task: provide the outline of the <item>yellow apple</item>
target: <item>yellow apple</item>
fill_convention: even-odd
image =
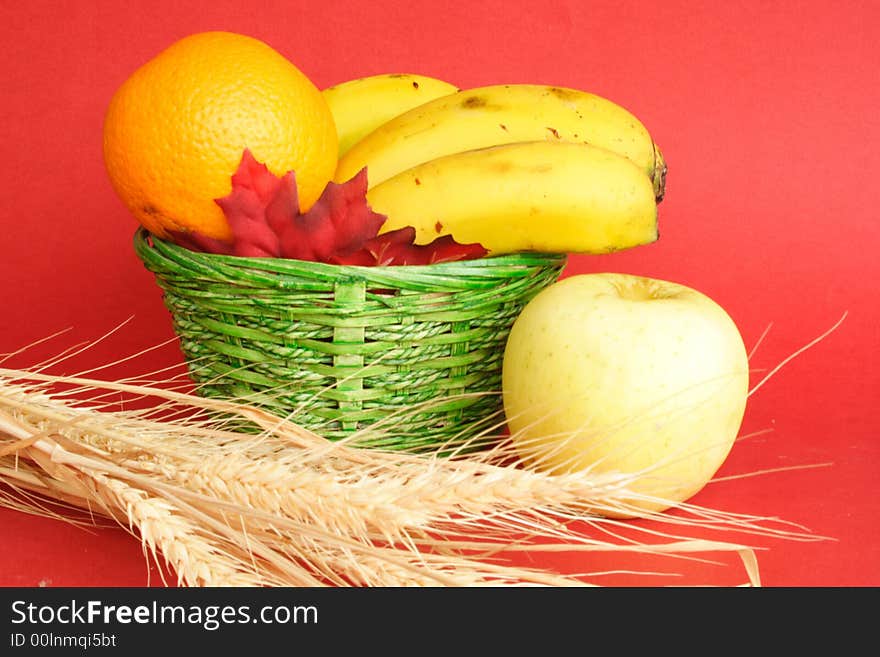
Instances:
[[[585,471],[628,475],[626,508],[598,510],[611,517],[632,517],[662,511],[688,499],[705,486],[726,459],[740,429],[748,397],[749,369],[747,352],[737,326],[724,308],[704,294],[681,284],[626,274],[601,273],[574,275],[554,283],[531,300],[514,323],[504,353],[502,383],[504,407],[513,445],[530,466],[554,473]]]

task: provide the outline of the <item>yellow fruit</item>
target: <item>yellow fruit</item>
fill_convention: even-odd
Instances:
[[[355,143],[381,125],[400,114],[426,102],[459,91],[455,85],[429,76],[403,73],[374,75],[346,81],[325,89],[323,93],[334,115],[339,136],[339,157],[343,156]]]
[[[166,230],[197,231],[212,238],[229,239],[231,235],[225,218],[215,200],[231,192],[231,178],[247,148],[277,176],[294,170],[302,209],[306,210],[317,200],[336,169],[338,141],[333,116],[321,92],[294,64],[261,40],[228,32],[202,32],[181,39],[136,70],[115,93],[106,112],[103,135],[104,160],[112,186],[136,219],[156,236],[167,237]]]
[[[612,151],[630,159],[656,184],[656,195],[662,199],[660,166],[665,179],[665,163],[659,162],[652,137],[644,125],[632,113],[610,100],[582,90],[533,84],[501,84],[468,89],[438,98],[418,106],[386,122],[351,147],[339,160],[334,180],[342,183],[367,166],[370,188],[413,166],[453,153],[503,144],[530,141],[585,143]]]
[[[605,149],[577,143],[537,141],[506,144],[447,155],[416,166],[373,187],[366,196],[373,210],[388,217],[381,232],[413,225],[418,243],[426,243],[441,235],[451,234],[459,243],[480,243],[493,255],[523,251],[571,253],[607,253],[657,241],[657,208],[651,181],[632,160]]]
[[[749,365],[746,348],[736,323],[720,305],[705,294],[679,283],[619,273],[597,273],[571,276],[548,287],[532,299],[515,321],[504,351],[502,383],[504,406],[512,439],[522,457],[538,469],[558,474],[585,471],[597,476],[619,477],[625,485],[620,507],[594,509],[610,517],[632,517],[666,509],[692,497],[708,483],[726,459],[739,432],[748,399]]]

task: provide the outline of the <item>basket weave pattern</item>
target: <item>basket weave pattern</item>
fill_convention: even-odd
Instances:
[[[358,267],[269,258],[246,258],[198,253],[155,239],[141,229],[134,236],[135,251],[161,288],[192,379],[199,384],[199,394],[239,399],[260,405],[335,440],[374,425],[382,427],[372,442],[379,447],[416,449],[469,439],[485,428],[499,424],[501,368],[504,347],[511,325],[529,299],[560,276],[567,258],[558,254],[521,254],[422,266]]]

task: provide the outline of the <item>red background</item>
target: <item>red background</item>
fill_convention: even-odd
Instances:
[[[880,585],[880,534],[877,502],[880,375],[876,252],[880,246],[876,176],[880,168],[880,86],[875,62],[880,34],[880,5],[873,2],[656,2],[571,0],[395,3],[387,1],[172,2],[48,1],[0,4],[0,43],[4,43],[0,113],[0,171],[5,205],[0,233],[0,279],[3,293],[0,352],[9,352],[65,328],[69,331],[46,346],[8,361],[22,367],[80,341],[94,340],[130,318],[114,336],[64,365],[67,373],[108,362],[172,337],[170,322],[157,288],[130,248],[135,223],[114,195],[104,173],[100,148],[102,114],[113,91],[133,69],[182,35],[211,28],[238,31],[263,39],[294,61],[320,87],[378,72],[419,72],[450,80],[463,87],[502,82],[536,82],[583,88],[615,100],[641,117],[663,149],[669,164],[667,196],[660,208],[661,240],[656,244],[610,257],[572,259],[568,273],[611,269],[679,281],[711,295],[731,313],[750,348],[771,327],[753,358],[754,367],[767,369],[829,328],[847,311],[847,319],[831,336],[783,368],[749,402],[742,433],[772,428],[772,432],[737,443],[719,477],[794,466],[818,466],[713,483],[692,501],[711,507],[790,520],[832,540],[811,543],[756,537],[765,586]],[[0,509],[0,585],[136,585],[158,582],[158,570],[145,564],[139,544],[121,529],[92,530]],[[734,560],[721,556],[718,563],[680,563],[680,582],[736,583],[744,579]],[[151,356],[150,366],[179,360],[173,344]],[[553,558],[580,570],[591,568],[585,555]],[[655,583],[626,577],[608,583]]]

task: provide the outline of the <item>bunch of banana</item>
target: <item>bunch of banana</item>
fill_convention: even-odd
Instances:
[[[356,114],[362,130],[341,152],[334,180],[344,183],[366,166],[369,188],[366,196],[373,210],[388,217],[382,232],[406,226],[415,226],[418,243],[426,243],[441,235],[450,234],[459,242],[479,242],[493,255],[522,251],[578,253],[605,253],[649,243],[657,240],[657,207],[665,192],[666,162],[645,126],[630,112],[609,100],[581,90],[533,84],[494,85],[461,90],[441,81],[429,86],[422,75],[418,85],[436,96],[429,99],[383,90],[406,84],[406,76],[374,76],[336,86],[332,106],[339,126],[352,126]]]

